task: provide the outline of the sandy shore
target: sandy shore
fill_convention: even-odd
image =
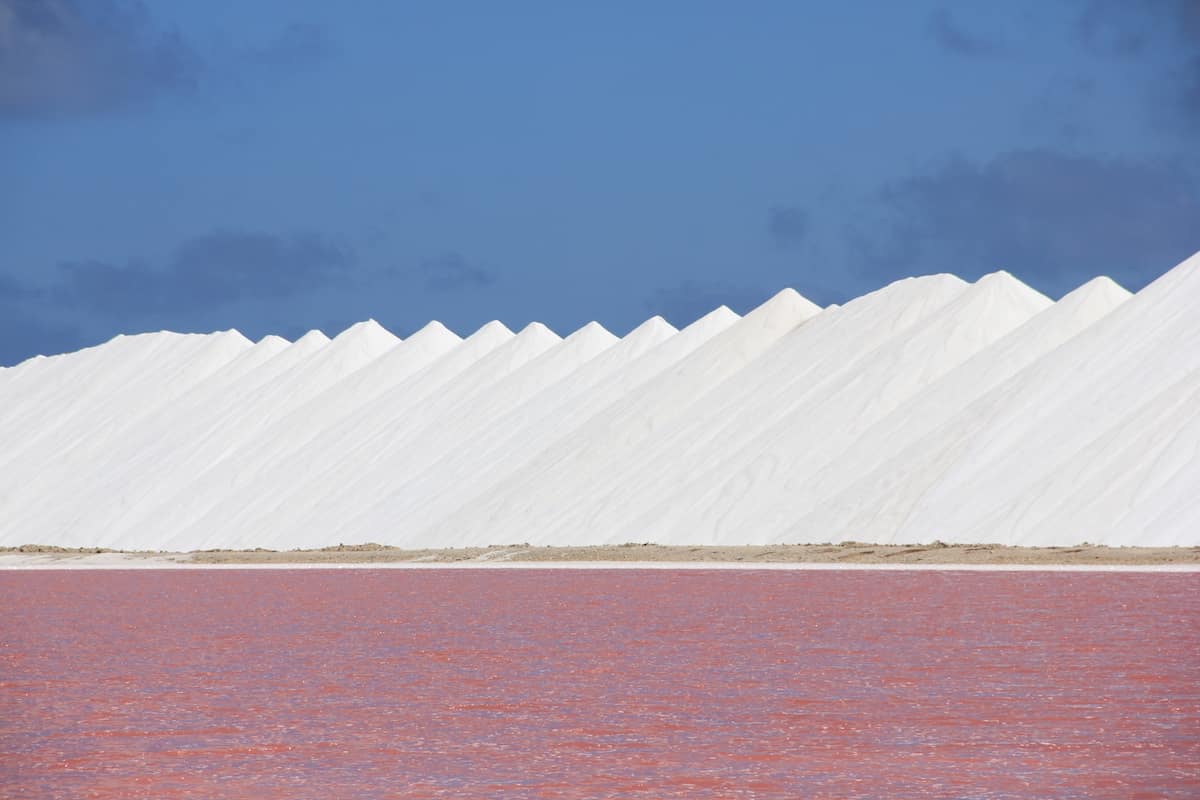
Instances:
[[[181,566],[291,566],[446,565],[470,566],[563,565],[726,565],[746,567],[756,565],[897,566],[1004,566],[1039,567],[1200,566],[1200,548],[1115,548],[1092,546],[1050,548],[1030,548],[987,545],[878,545],[843,543],[835,545],[719,546],[665,546],[642,544],[588,547],[532,547],[525,545],[449,549],[407,550],[371,544],[298,551],[209,551],[186,553],[108,551],[96,549],[69,549],[32,545],[16,548],[0,548],[0,568],[47,567]]]

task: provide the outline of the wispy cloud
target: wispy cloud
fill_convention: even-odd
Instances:
[[[15,277],[0,272],[0,366],[10,366],[36,355],[50,355],[77,349],[85,344],[80,332],[76,326],[59,321],[49,308],[44,307],[45,292]]]
[[[18,308],[6,308],[0,301],[0,366],[11,366],[37,355],[50,355],[73,351],[88,344],[77,327],[56,321],[40,315],[28,313]]]
[[[61,263],[58,267],[58,281],[49,289],[57,303],[90,313],[120,315],[203,310],[245,299],[278,299],[334,285],[343,285],[354,279],[348,269],[355,259],[351,250],[319,235],[308,233],[287,236],[241,231],[219,231],[184,241],[165,266],[157,267],[143,263],[113,264],[94,260]]]
[[[497,276],[492,272],[468,261],[459,253],[451,251],[425,260],[420,265],[419,272],[422,277],[426,289],[437,292],[447,292],[489,286],[496,282]]]
[[[740,314],[745,314],[769,298],[769,290],[711,282],[688,280],[676,285],[655,289],[645,301],[644,308],[647,313],[661,316],[676,327],[683,327],[723,305]]]
[[[1055,294],[1068,290],[1086,278],[1104,273],[1135,289],[1200,248],[1200,180],[1177,163],[1080,156],[1042,149],[1004,153],[983,164],[954,158],[924,173],[910,175],[887,184],[876,198],[883,215],[869,227],[855,226],[847,234],[858,266],[875,279],[890,279],[916,273],[948,271],[969,277],[1004,268]]]
[[[315,65],[331,57],[336,51],[335,45],[327,30],[323,27],[308,23],[291,23],[274,39],[260,46],[252,48],[246,54],[251,62],[267,66],[292,69]]]
[[[970,30],[959,23],[954,14],[949,9],[942,7],[932,12],[928,21],[928,33],[940,47],[953,54],[969,57],[993,57],[1002,54],[1005,49],[1001,39]]]
[[[161,95],[194,87],[201,59],[178,32],[156,30],[142,4],[127,4],[111,0],[0,0],[0,119],[38,118],[102,113],[151,101]]]
[[[215,59],[205,58],[181,32],[156,26],[145,4],[131,0],[0,0],[0,120],[51,119],[103,114],[146,106],[165,96],[188,94],[223,64],[245,70],[290,72],[326,61],[337,51],[327,29],[310,23],[290,22],[273,38],[257,45],[219,55]]]
[[[788,249],[797,247],[806,240],[809,230],[809,220],[807,212],[800,208],[792,206],[776,206],[769,209],[767,223],[767,231],[773,243],[781,249]]]
[[[1156,116],[1194,136],[1200,129],[1200,3],[1195,0],[1087,0],[1077,20],[1077,34],[1083,45],[1098,55],[1123,58],[1140,58],[1152,53],[1158,58],[1173,61],[1173,65],[1158,74],[1155,90],[1148,93],[1154,99]],[[1161,113],[1160,105],[1165,106],[1165,113]]]

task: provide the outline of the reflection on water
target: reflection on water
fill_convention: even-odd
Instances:
[[[11,572],[0,576],[0,797],[31,798],[689,798],[1061,798],[1200,797],[1200,576],[1192,574],[458,570]]]

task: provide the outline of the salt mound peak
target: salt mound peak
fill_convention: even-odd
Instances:
[[[252,344],[235,329],[193,335],[163,331],[124,336],[58,359],[30,359],[31,368],[0,378],[0,546],[25,543],[127,549],[325,546],[339,541],[447,547],[522,541],[581,545],[609,541],[734,544],[782,541],[994,541],[1046,545],[1089,539],[1109,544],[1196,543],[1200,376],[1200,252],[1134,295],[1104,276],[1090,280],[1054,302],[1002,270],[968,283],[946,272],[906,279],[824,310],[793,289],[780,291],[743,317],[722,305],[680,330],[653,316],[620,339],[593,320],[563,338],[539,322],[514,331],[493,320],[464,338],[434,320],[403,341],[369,318],[330,337],[313,330],[293,342],[269,335]]]
[[[686,326],[683,330],[694,330],[706,329],[714,325],[721,326],[728,325],[742,318],[726,305],[722,305]]]
[[[188,334],[164,330],[160,331],[131,334],[118,334],[102,344],[88,349],[96,354],[135,353],[142,356],[148,354],[157,348],[165,348],[205,334]]]
[[[947,288],[964,287],[969,283],[956,275],[944,272],[908,277],[894,282],[887,286],[893,286],[900,283],[907,283],[932,287]]]
[[[251,340],[236,329],[221,330],[208,335],[213,342],[218,342],[224,344],[233,344],[244,347],[249,347],[254,344]]]
[[[256,372],[264,365],[287,351],[292,347],[292,343],[282,337],[274,335],[265,336],[241,353],[226,369],[231,374],[237,374],[239,369],[246,368],[246,372]]]
[[[973,283],[974,285],[981,286],[994,286],[998,288],[1013,286],[1023,287],[1029,289],[1028,285],[1021,281],[1006,270],[1000,269],[983,275]]]
[[[511,337],[515,335],[513,331],[497,320],[493,320],[481,326],[475,333],[468,337],[466,341],[485,341]]]
[[[810,301],[793,288],[785,288],[751,311],[746,315],[745,319],[758,319],[766,317],[789,316],[795,314],[811,316],[822,311],[821,307]]]
[[[656,315],[643,322],[628,333],[625,338],[636,336],[669,335],[679,332],[678,330],[661,316]]]
[[[119,334],[113,337],[109,342],[125,341],[142,343],[191,340],[196,341],[203,339],[228,338],[248,340],[236,328],[230,328],[204,332],[182,332],[166,330],[152,331],[133,334]]]
[[[324,348],[331,341],[323,332],[314,329],[309,331],[285,348],[274,358],[269,361],[254,377],[256,382],[270,382],[276,376],[288,370],[307,359]]]
[[[1069,301],[1081,303],[1093,299],[1104,298],[1112,300],[1122,300],[1130,298],[1133,293],[1123,287],[1107,276],[1099,276],[1083,284],[1060,299],[1060,304]]]
[[[902,296],[910,298],[919,297],[928,298],[933,297],[948,296],[968,286],[969,282],[953,274],[943,272],[899,278],[871,291],[863,293],[840,304],[830,304],[823,311],[833,311],[838,309],[859,307],[865,304],[878,301],[882,298],[894,298]]]
[[[907,313],[931,305],[938,307],[959,296],[970,284],[954,275],[942,273],[903,278],[891,282],[882,287],[849,300],[843,304],[832,304],[822,310],[821,318],[828,325],[834,318],[865,313],[872,315],[883,314],[895,324],[897,319],[905,319]]]
[[[619,337],[615,336],[596,321],[590,321],[572,333],[564,339],[564,342],[572,342],[582,340],[613,341],[617,341]]]
[[[523,328],[517,335],[518,339],[524,341],[561,341],[561,338],[549,328],[540,322],[531,322]]]
[[[380,326],[373,320],[368,320],[349,327],[335,338],[315,356],[312,364],[304,368],[313,374],[320,369],[327,368],[333,370],[334,374],[341,374],[347,371],[353,371],[390,351],[401,343],[400,339]]]
[[[293,342],[293,347],[308,348],[314,348],[323,346],[331,341],[328,336],[318,329],[312,329]]]
[[[344,342],[358,346],[379,347],[384,347],[397,344],[401,340],[373,319],[368,319],[349,326],[334,338],[333,342]]]
[[[439,321],[435,320],[429,322],[420,329],[404,340],[409,343],[424,341],[426,339],[444,339],[450,337],[461,341],[461,337],[452,331]]]
[[[938,272],[920,275],[908,276],[896,280],[887,285],[910,282],[929,282],[933,281],[959,283],[967,283],[956,274],[945,272]]]
[[[1037,306],[1048,306],[1053,302],[1050,298],[1021,281],[1007,271],[999,270],[980,277],[964,294],[971,295],[1005,296],[1010,300],[1031,303]]]

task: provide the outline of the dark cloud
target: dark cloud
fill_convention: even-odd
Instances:
[[[770,209],[767,222],[767,232],[776,246],[782,248],[793,248],[803,243],[807,236],[809,228],[809,221],[807,213],[802,209],[789,206],[777,206]]]
[[[50,355],[73,351],[96,342],[85,340],[78,328],[12,308],[6,308],[0,303],[0,366],[11,366],[37,355]]]
[[[102,315],[131,315],[212,309],[242,299],[274,300],[334,285],[343,285],[353,280],[348,269],[354,262],[353,252],[316,234],[301,234],[287,237],[261,233],[222,231],[194,238],[182,244],[162,269],[136,262],[121,266],[97,261],[60,263],[57,283],[49,290],[55,301],[65,306]]]
[[[325,28],[307,23],[292,23],[280,33],[278,37],[265,45],[250,51],[249,56],[250,60],[266,66],[292,69],[305,67],[320,63],[331,57],[335,51],[333,42]]]
[[[428,290],[442,292],[456,291],[461,289],[488,286],[496,282],[496,277],[494,273],[469,262],[458,252],[449,252],[426,260],[421,263],[419,271]]]
[[[423,207],[429,209],[439,209],[445,205],[446,199],[442,193],[433,189],[423,189],[417,193],[416,198],[418,204]]]
[[[41,285],[0,273],[0,363],[14,363],[30,356],[68,351],[108,338],[115,333],[157,328],[165,324],[175,328],[188,327],[187,318],[204,330],[255,324],[238,301],[256,302],[259,316],[265,308],[283,309],[293,319],[305,310],[280,302],[331,287],[345,287],[355,284],[353,251],[311,232],[287,236],[239,231],[220,231],[186,240],[162,266],[137,261],[121,264],[87,260],[59,263],[50,284]]]
[[[86,345],[77,327],[58,322],[50,318],[48,310],[40,307],[43,293],[23,280],[4,274],[0,274],[0,367],[11,366],[35,355],[49,355],[74,350]]]
[[[1156,105],[1166,105],[1165,113],[1155,113],[1171,125],[1184,128],[1193,136],[1200,127],[1200,0],[1087,0],[1078,19],[1078,35],[1084,46],[1098,55],[1127,58],[1141,58],[1151,53],[1176,63],[1158,76],[1158,84],[1150,94]]]
[[[1083,4],[1077,23],[1078,35],[1083,44],[1098,54],[1131,57],[1143,55],[1158,38],[1195,45],[1200,44],[1200,3],[1195,0],[1088,0]]]
[[[1200,127],[1200,51],[1180,69],[1178,89],[1176,93],[1178,108],[1185,122]]]
[[[650,315],[660,315],[674,326],[682,328],[724,304],[739,314],[744,314],[767,300],[770,293],[766,290],[697,281],[686,281],[675,286],[656,289],[646,301],[644,308]]]
[[[938,7],[930,16],[928,22],[928,30],[930,35],[937,44],[945,50],[953,54],[970,57],[990,57],[1002,54],[1004,50],[1002,43],[997,39],[970,31],[960,25],[950,10]]]
[[[1091,135],[1095,128],[1097,89],[1097,81],[1086,77],[1057,77],[1050,80],[1041,93],[1024,108],[1022,118],[1023,127],[1038,135],[1052,137],[1066,143],[1075,143]]]
[[[160,310],[164,304],[167,274],[141,264],[115,265],[97,261],[62,262],[58,266],[58,280],[49,291],[53,300],[62,307],[104,314],[124,315],[145,313]]]
[[[32,289],[25,283],[10,276],[4,274],[0,274],[0,304],[19,301],[27,299],[32,294]]]
[[[1146,13],[1149,3],[1142,3],[1135,0],[1088,0],[1083,6],[1077,21],[1077,33],[1084,46],[1093,52],[1104,56],[1132,57],[1141,55],[1147,48],[1154,35],[1152,13]],[[1159,0],[1155,3],[1161,7],[1170,4],[1174,0]]]
[[[1177,0],[1177,17],[1179,24],[1176,30],[1178,35],[1194,44],[1200,43],[1200,3],[1195,0]]]
[[[1108,274],[1131,289],[1136,289],[1200,248],[1200,182],[1179,164],[1069,155],[1053,151],[1035,150],[1003,154],[982,165],[954,159],[926,174],[913,175],[887,185],[878,198],[885,213],[882,222],[873,228],[855,227],[848,235],[858,263],[876,282],[912,274],[947,271],[970,277],[998,269],[1007,269],[1042,290],[1058,294],[1097,274]]]
[[[155,30],[142,4],[101,0],[0,0],[0,119],[39,118],[100,113],[144,103],[160,95],[194,86],[200,59],[178,33]]]
[[[346,247],[317,234],[310,233],[282,236],[260,233],[224,231],[190,239],[179,248],[170,266],[174,281],[185,289],[191,297],[210,304],[218,304],[248,296],[256,298],[279,298],[350,281],[348,269],[354,262],[353,253]]]

